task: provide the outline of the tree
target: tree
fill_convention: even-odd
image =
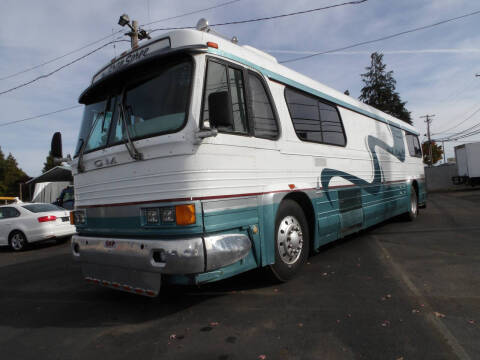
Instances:
[[[19,183],[24,182],[30,178],[19,168],[16,160],[11,153],[5,158],[4,155],[0,148],[0,196],[11,196],[18,195],[19,190],[18,185]]]
[[[47,155],[46,160],[44,163],[44,166],[42,172],[43,173],[44,173],[51,169],[55,167],[56,165],[54,161],[54,157],[52,155],[50,150],[48,157]]]
[[[393,77],[393,71],[386,72],[386,66],[383,62],[383,54],[375,52],[371,54],[371,63],[369,67],[366,67],[367,72],[361,75],[364,86],[361,91],[361,95],[359,96],[359,100],[406,122],[412,124],[410,113],[406,108],[406,102],[401,101],[399,94],[395,91],[396,87],[396,81]]]
[[[438,161],[442,159],[443,155],[443,151],[442,146],[436,144],[435,141],[432,141],[432,165],[438,162]],[[427,141],[422,144],[423,157],[423,161],[425,164],[429,164],[429,152],[430,154],[429,146],[429,142]]]

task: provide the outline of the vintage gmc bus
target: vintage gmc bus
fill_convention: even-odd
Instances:
[[[160,292],[161,280],[179,284],[200,284],[219,280],[259,267],[267,267],[281,282],[292,278],[310,254],[325,244],[400,214],[413,220],[426,200],[424,174],[418,133],[412,126],[278,64],[274,57],[255,49],[224,38],[205,28],[169,32],[115,59],[94,75],[91,84],[78,99],[85,107],[77,147],[71,164],[74,170],[75,210],[72,217],[79,233],[72,238],[73,258],[81,263],[84,277],[88,281],[112,288],[155,297]],[[52,142],[52,153],[60,154],[61,138],[57,133]]]

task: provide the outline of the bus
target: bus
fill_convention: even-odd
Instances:
[[[419,207],[426,204],[425,179],[418,131],[408,124],[281,65],[267,53],[216,34],[207,27],[168,32],[118,56],[97,72],[78,100],[85,106],[75,153],[70,160],[74,175],[75,205],[71,218],[78,232],[71,240],[73,258],[80,263],[86,281],[111,288],[153,297],[159,294],[162,282],[177,284],[202,284],[217,281],[257,268],[264,268],[282,282],[294,277],[309,256],[325,244],[401,214],[412,221],[417,216]],[[61,158],[61,134],[56,133],[52,140],[52,153]]]

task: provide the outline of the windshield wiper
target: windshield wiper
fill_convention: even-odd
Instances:
[[[91,136],[100,117],[105,118],[105,112],[103,111],[98,113],[95,119],[85,140],[81,139],[78,141],[82,141],[82,144],[80,149],[78,158],[77,169],[80,173],[85,171],[85,167],[83,165],[83,155],[87,144]]]
[[[125,141],[125,145],[131,158],[137,161],[139,160],[143,160],[143,154],[138,151],[135,146],[131,139],[126,120],[125,111],[125,109],[122,103],[118,104],[120,110],[120,114],[119,115],[122,121],[123,125],[125,129],[125,133],[127,138],[128,143],[126,142]]]

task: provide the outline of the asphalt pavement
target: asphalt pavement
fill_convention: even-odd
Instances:
[[[159,298],[151,299],[102,288],[84,282],[78,265],[71,260],[69,244],[45,243],[18,254],[5,249],[0,249],[0,359],[211,359],[220,360],[247,359],[436,359],[480,359],[480,191],[463,191],[429,195],[428,205],[414,222],[393,219],[361,233],[327,246],[310,259],[297,278],[285,284],[274,284],[261,271],[255,270],[228,280],[200,287],[166,287]]]

